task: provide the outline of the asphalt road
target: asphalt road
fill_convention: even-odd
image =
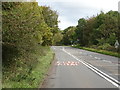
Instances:
[[[118,76],[119,76],[118,71],[119,64],[118,63],[118,58],[106,55],[104,55],[88,51],[74,48],[70,47],[58,46],[52,46],[51,48],[55,53],[55,58],[56,62],[54,63],[53,67],[48,76],[48,77],[45,81],[45,88],[117,88],[119,87],[119,83]]]

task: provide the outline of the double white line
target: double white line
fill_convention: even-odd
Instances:
[[[106,74],[95,67],[88,63],[84,61],[79,59],[65,50],[63,46],[63,49],[62,50],[66,53],[73,57],[74,58],[78,61],[80,62],[93,71],[103,78],[111,83],[115,86],[119,88],[120,88],[120,82],[117,80]]]

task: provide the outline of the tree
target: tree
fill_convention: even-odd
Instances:
[[[3,63],[6,62],[8,63],[9,62],[13,60],[13,61],[19,56],[23,56],[29,53],[29,52],[36,51],[36,49],[37,45],[41,45],[45,46],[48,45],[52,45],[53,41],[53,37],[56,32],[58,32],[57,25],[57,18],[58,16],[56,12],[47,7],[43,7],[45,8],[47,8],[50,13],[43,9],[44,8],[37,5],[39,4],[35,2],[28,3],[30,2],[20,2],[22,3],[14,2],[3,2],[2,5],[3,8],[2,13],[3,13],[2,17],[3,28],[2,32],[3,38],[2,37],[3,55]],[[31,56],[27,58],[30,60],[31,60]],[[47,14],[49,18],[46,17],[45,14]],[[53,28],[56,31],[54,32],[53,33]],[[51,21],[50,22],[49,24],[47,21]],[[50,27],[50,23],[53,25],[51,26]],[[52,16],[50,15],[52,12]],[[8,57],[5,56],[8,55]],[[56,22],[54,23],[51,22]],[[10,54],[10,58],[9,56]],[[16,53],[13,53],[14,52]]]
[[[45,42],[44,40],[43,45],[47,44],[48,45],[52,45],[53,42],[54,44],[56,43],[52,41],[54,41],[53,38],[54,37],[56,36],[53,36],[57,34],[59,29],[58,26],[58,16],[57,12],[50,9],[50,7],[42,6],[41,5],[42,10],[42,14],[45,22],[46,23],[46,27],[49,27],[48,31],[46,28],[46,32],[48,32],[44,34],[43,39],[45,39]]]
[[[84,33],[86,25],[86,20],[83,18],[82,18],[78,20],[78,26],[77,24],[75,32],[76,34],[77,40],[80,40],[78,41],[81,46],[84,46],[85,44],[85,40],[84,35],[85,31]]]
[[[74,43],[75,39],[74,34],[75,36],[75,27],[73,26],[69,26],[71,27],[66,28],[63,33],[64,37],[63,35],[63,41],[62,39],[63,44],[68,45],[70,45]]]
[[[53,38],[53,44],[51,45],[57,45],[61,44],[61,40],[63,39],[63,35],[60,31],[54,35]]]
[[[120,32],[118,22],[119,22],[118,18],[119,14],[118,11],[110,11],[106,13],[105,13],[101,11],[101,13],[96,16],[91,17],[86,19],[82,18],[78,20],[78,24],[75,28],[73,37],[72,38],[76,44],[78,44],[82,46],[87,46],[89,47],[93,45],[98,45],[95,47],[102,45],[103,47],[104,43],[106,48],[108,47],[112,47],[113,49],[115,41],[119,39],[120,36],[119,35]],[[63,40],[65,45],[69,45],[71,40],[70,39],[71,35],[70,34],[71,31],[70,30],[71,27],[69,27],[63,31]]]

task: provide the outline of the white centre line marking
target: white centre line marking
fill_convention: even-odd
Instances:
[[[53,49],[55,49],[54,46]]]
[[[93,57],[96,59],[97,59],[97,57]]]
[[[102,58],[94,57],[95,59],[99,59],[100,60]]]
[[[102,60],[102,61],[110,63],[113,63],[110,61],[106,60]]]
[[[114,86],[119,87],[119,85],[117,84],[118,82],[119,83],[120,85],[120,83],[119,81],[115,79],[103,72],[98,69],[90,64],[84,61],[79,59],[65,50],[63,46],[63,51],[74,58],[78,61],[82,63],[83,64],[96,73],[102,77],[106,80],[113,84]],[[115,81],[116,82],[117,82],[116,84]]]
[[[92,57],[92,55],[89,56]]]

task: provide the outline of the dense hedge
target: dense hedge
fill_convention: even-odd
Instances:
[[[54,37],[55,36],[59,33],[58,26],[58,20],[57,22],[58,17],[57,12],[50,9],[50,7],[42,6],[38,6],[38,3],[34,2],[3,2],[2,5],[2,38],[2,53],[3,71],[3,81],[11,79],[12,80],[16,77],[26,78],[36,66],[38,62],[38,60],[37,55],[42,56],[46,55],[47,54],[46,50],[43,46],[43,45],[46,46],[54,44],[57,42]],[[44,16],[45,12],[49,18],[48,18]],[[53,24],[52,25],[52,27],[48,25],[51,23]],[[48,22],[45,21],[51,21],[48,23]],[[20,79],[16,80],[19,81]],[[53,23],[53,21],[56,23]],[[51,14],[52,12],[52,16]],[[54,29],[54,33],[53,31]]]

